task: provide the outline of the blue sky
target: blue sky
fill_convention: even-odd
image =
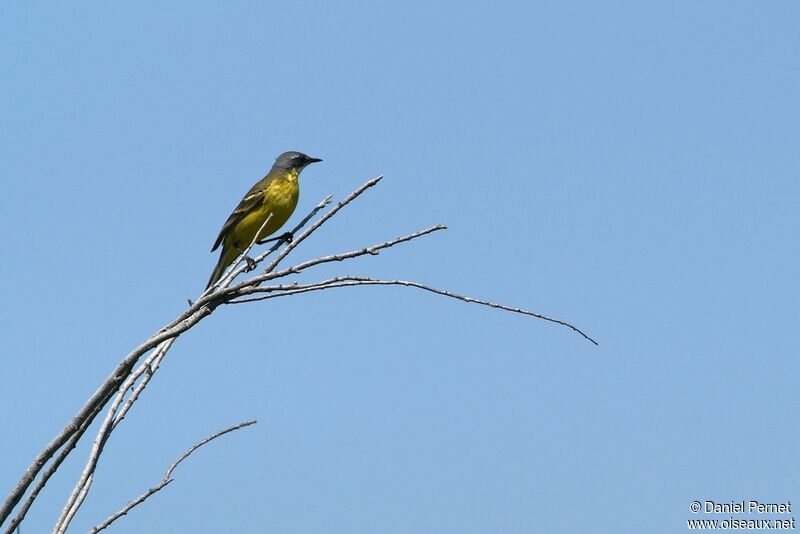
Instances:
[[[0,444],[0,485],[5,492],[125,353],[178,314],[201,290],[217,258],[208,251],[230,210],[283,150],[301,150],[325,161],[304,171],[298,218],[328,193],[340,198],[376,174],[386,179],[299,248],[296,260],[364,246],[440,222],[449,230],[379,255],[307,273],[307,281],[338,274],[406,278],[552,315],[575,323],[601,342],[598,348],[558,326],[400,288],[354,288],[221,309],[177,342],[147,393],[108,445],[91,494],[73,526],[83,532],[158,480],[166,467],[189,445],[215,430],[254,417],[260,423],[209,445],[179,467],[174,484],[117,524],[115,532],[316,532],[381,533],[678,532],[686,528],[691,500],[800,502],[797,415],[800,187],[800,63],[800,5],[793,2],[617,2],[197,3],[4,3],[0,10],[0,163],[5,260],[0,265],[1,420],[7,437]],[[48,532],[85,457],[86,442],[32,510],[22,532]]]

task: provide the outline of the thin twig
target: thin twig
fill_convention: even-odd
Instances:
[[[113,422],[112,431],[125,417],[127,413],[151,380],[155,372],[159,367],[161,362],[172,345],[176,338],[172,338],[159,346],[140,366],[137,370],[137,374],[142,375],[142,379],[136,387],[132,391],[131,395],[116,415]]]
[[[337,262],[365,255],[378,255],[380,250],[386,249],[398,244],[413,240],[431,233],[447,229],[444,225],[440,224],[421,230],[381,243],[355,250],[316,258],[279,271],[269,272],[256,276],[220,292],[220,298],[219,303],[226,303],[232,295],[236,296],[243,288],[256,287],[262,282],[300,273],[304,270],[324,263]]]
[[[250,251],[255,245],[259,235],[261,233],[273,216],[273,212],[270,212],[261,225],[248,246],[243,251],[242,250],[234,263],[226,270],[221,277],[214,285],[224,287],[232,281],[239,273],[234,274],[234,272],[248,255]],[[250,263],[243,265],[244,270],[250,268]]]
[[[292,240],[292,242],[266,267],[265,272],[272,272],[280,262],[283,259],[295,248],[316,230],[336,214],[340,210],[358,197],[366,190],[376,185],[383,179],[382,175],[374,178],[366,182],[341,201],[332,209],[306,230],[300,235]]]
[[[194,445],[186,451],[174,462],[169,467],[166,471],[160,483],[152,487],[140,496],[132,501],[91,530],[89,534],[94,534],[106,528],[119,518],[125,515],[152,495],[162,489],[174,480],[171,475],[179,464],[199,448],[213,440],[225,434],[232,432],[241,428],[255,424],[257,420],[250,420],[227,428],[217,432],[207,437]]]
[[[365,277],[346,276],[338,277],[312,284],[293,284],[278,286],[256,287],[243,288],[240,294],[250,294],[267,293],[257,297],[239,298],[229,301],[228,304],[236,304],[270,299],[285,296],[338,287],[344,287],[374,285],[392,285],[418,288],[432,293],[470,303],[477,304],[537,318],[546,321],[564,326],[576,332],[593,344],[598,345],[596,341],[574,325],[567,322],[521,308],[513,307],[458,294],[450,291],[439,289],[413,281],[399,280],[384,280]]]
[[[321,202],[297,225],[289,232],[293,236],[304,227],[310,220],[314,216],[322,209],[329,205],[333,197],[332,195],[329,195]],[[255,260],[256,264],[258,264],[271,254],[280,248],[287,240],[282,238],[277,240],[275,244],[266,251],[259,255]],[[309,234],[305,233],[296,238],[292,237],[292,241],[288,244],[291,246],[294,243],[306,238]],[[295,244],[292,248],[296,246]]]

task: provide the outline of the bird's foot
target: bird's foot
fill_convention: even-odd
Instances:
[[[266,239],[262,239],[256,243],[260,245],[264,244],[268,242],[279,241],[284,241],[291,244],[293,240],[293,236],[292,232],[285,232],[285,233],[277,237]]]
[[[247,271],[251,271],[255,269],[257,265],[256,261],[252,258],[246,255],[243,257],[247,264]]]

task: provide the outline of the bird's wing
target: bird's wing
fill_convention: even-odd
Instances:
[[[211,250],[212,252],[218,248],[223,241],[225,236],[250,212],[258,207],[263,201],[265,192],[272,180],[270,180],[265,177],[251,188],[232,213],[224,224]]]

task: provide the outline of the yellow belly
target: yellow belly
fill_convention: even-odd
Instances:
[[[265,194],[264,200],[259,208],[251,212],[238,223],[231,234],[232,243],[235,249],[242,250],[250,245],[258,232],[258,241],[266,238],[279,230],[291,216],[297,204],[299,197],[299,188],[297,180],[289,178],[285,180],[277,180],[271,183]]]

